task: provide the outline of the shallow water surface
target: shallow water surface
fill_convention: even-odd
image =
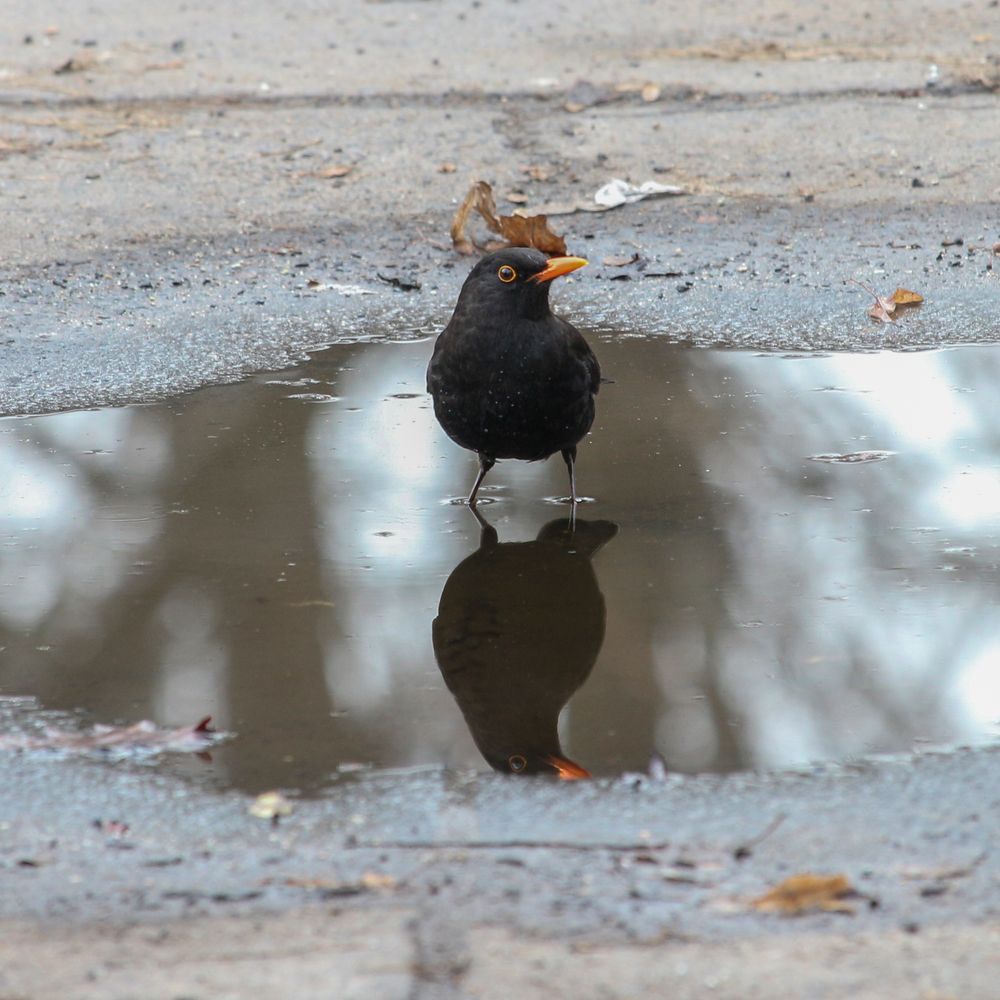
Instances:
[[[477,465],[438,429],[422,382],[431,342],[337,345],[300,368],[192,393],[168,403],[0,421],[0,696],[33,696],[45,710],[79,711],[84,721],[190,723],[207,714],[239,737],[214,751],[211,763],[185,757],[168,765],[200,779],[254,791],[278,785],[313,792],[368,768],[433,766],[485,768],[557,750],[595,775],[645,769],[655,752],[674,770],[711,771],[788,766],[994,738],[1000,714],[1000,638],[997,627],[1000,431],[994,415],[1000,348],[797,357],[692,349],[655,340],[592,335],[606,376],[593,433],[580,447],[577,483],[588,498],[570,531],[563,463],[499,463],[487,479],[482,525],[456,499],[468,492]]]

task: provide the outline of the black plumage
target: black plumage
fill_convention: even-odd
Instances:
[[[463,286],[451,320],[437,340],[427,373],[427,387],[433,398],[436,417],[452,441],[479,454],[480,472],[467,502],[473,506],[483,478],[498,459],[542,460],[560,451],[569,469],[571,501],[576,503],[575,464],[577,445],[592,426],[601,374],[597,359],[582,335],[572,325],[552,313],[548,304],[551,279],[587,263],[576,257],[547,258],[539,251],[527,248],[511,248],[487,254],[474,266]]]

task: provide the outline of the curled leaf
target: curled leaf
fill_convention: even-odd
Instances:
[[[551,255],[566,255],[567,250],[564,238],[552,232],[548,225],[546,215],[532,215],[498,216],[491,186],[486,181],[477,181],[472,186],[453,217],[450,230],[453,247],[460,253],[470,254],[481,248],[465,233],[470,215],[474,210],[481,216],[489,230],[502,238],[501,246],[529,246]]]
[[[919,306],[923,301],[923,296],[918,293],[900,287],[890,296],[881,296],[876,293],[873,288],[858,279],[853,280],[876,300],[868,309],[868,315],[872,318],[884,323],[890,323],[895,322],[893,315],[897,307]]]
[[[813,910],[848,913],[855,913],[853,905],[845,901],[847,897],[858,895],[845,875],[820,875],[812,873],[802,873],[787,878],[763,895],[750,902],[751,908],[760,912],[781,914],[788,916],[797,915]]]

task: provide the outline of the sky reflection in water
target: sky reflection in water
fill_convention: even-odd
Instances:
[[[654,749],[674,768],[692,771],[784,766],[991,737],[1000,718],[1000,639],[995,626],[1000,518],[1000,431],[990,411],[1000,368],[1000,348],[794,358],[691,349],[652,340],[593,338],[606,375],[593,434],[581,446],[578,473],[581,493],[598,498],[579,517],[618,526],[587,556],[607,612],[602,645],[573,591],[522,600],[514,611],[487,593],[462,641],[495,641],[497,615],[532,640],[533,657],[511,645],[512,708],[535,674],[551,672],[550,698],[571,698],[558,721],[563,753],[598,775],[645,768]],[[200,778],[255,791],[275,785],[316,790],[353,765],[486,767],[465,721],[484,716],[435,657],[432,628],[448,578],[481,546],[480,527],[467,509],[446,502],[468,492],[476,462],[439,431],[422,386],[430,342],[332,347],[299,369],[201,391],[164,404],[0,421],[0,695],[35,695],[46,709],[84,709],[90,718],[187,723],[209,712],[241,738],[216,752],[213,765],[174,764]],[[500,463],[483,494],[496,501],[482,509],[510,555],[568,511],[547,499],[564,491],[562,464]],[[885,461],[843,464],[814,461],[816,455],[889,450]],[[489,575],[462,584],[471,608]]]

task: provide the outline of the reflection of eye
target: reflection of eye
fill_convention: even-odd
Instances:
[[[517,273],[515,269],[509,265],[502,265],[498,271],[498,276],[501,281],[505,283],[509,283],[515,280],[517,276]]]
[[[510,768],[514,773],[518,773],[524,770],[527,764],[526,758],[524,756],[515,754],[508,758],[508,764]]]

